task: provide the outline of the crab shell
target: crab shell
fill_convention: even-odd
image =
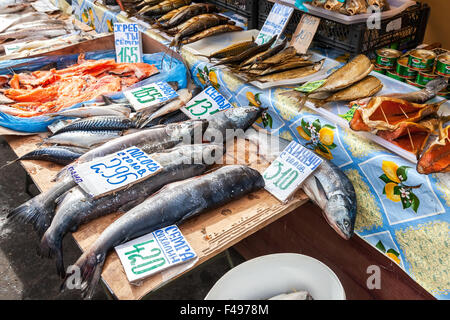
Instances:
[[[375,133],[379,130],[386,130],[393,131],[397,129],[402,122],[417,122],[429,115],[436,114],[441,104],[445,102],[445,100],[432,104],[419,104],[413,103],[400,99],[389,97],[373,97],[367,105],[366,107],[357,109],[354,114],[353,118],[350,123],[350,127],[356,131],[371,131]]]
[[[422,155],[419,160],[417,164],[417,171],[422,174],[427,174],[439,172],[450,172],[450,140],[449,136],[450,130],[450,125],[445,128],[440,130],[439,136]]]

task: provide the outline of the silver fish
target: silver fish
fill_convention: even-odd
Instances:
[[[339,235],[345,239],[349,239],[353,234],[357,208],[356,195],[352,183],[344,173],[338,167],[324,158],[322,163],[309,177],[305,179],[301,187],[308,197],[320,207],[326,220],[330,225]],[[245,138],[258,146],[258,153],[269,162],[275,160],[279,155],[288,145],[290,141],[268,134],[255,130],[251,128],[245,132]]]
[[[81,285],[83,298],[91,298],[94,289],[100,277],[104,262],[109,251],[114,247],[124,242],[163,227],[175,224],[179,224],[210,209],[223,205],[259,189],[264,186],[264,180],[259,172],[246,166],[234,165],[223,167],[203,176],[172,183],[164,187],[160,191],[126,213],[107,227],[92,245],[77,261],[75,265],[79,267],[81,272]]]
[[[80,148],[75,148],[59,146],[49,146],[51,147],[46,147],[34,150],[20,157],[13,161],[22,160],[39,160],[48,161],[62,165],[66,165],[70,163],[79,157],[85,152],[80,152]]]
[[[409,93],[396,93],[384,95],[385,96],[393,97],[415,103],[422,104],[435,97],[436,97],[437,93],[445,89],[448,85],[446,78],[441,77],[428,82],[423,89]]]
[[[153,159],[162,165],[162,170],[145,180],[111,194],[98,198],[91,198],[78,186],[73,188],[64,195],[57,208],[52,223],[42,238],[40,247],[42,256],[49,257],[56,256],[58,275],[64,276],[62,249],[62,239],[69,230],[73,232],[77,227],[98,217],[118,211],[125,212],[144,201],[148,197],[166,184],[203,174],[214,161],[223,155],[223,146],[211,144],[199,144],[197,145],[183,145],[158,153],[151,154]]]
[[[56,144],[76,146],[87,148],[104,143],[107,141],[114,139],[122,135],[121,131],[104,130],[100,131],[69,131],[58,134],[44,139],[43,143],[50,144]]]
[[[69,131],[81,131],[118,130],[124,130],[129,129],[134,127],[134,124],[131,119],[121,117],[111,116],[96,116],[77,120],[63,127],[55,132],[54,135]]]
[[[71,109],[63,110],[59,111],[55,113],[47,114],[51,117],[60,116],[70,117],[83,118],[97,116],[118,116],[127,117],[131,114],[131,109],[124,105],[116,104],[118,105],[98,106],[88,106]]]

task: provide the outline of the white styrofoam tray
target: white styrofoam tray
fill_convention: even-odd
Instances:
[[[193,54],[198,55],[198,58],[204,61],[208,61],[208,59],[201,56],[208,56],[215,52],[235,43],[252,40],[252,37],[256,38],[260,30],[252,29],[252,30],[233,32],[221,34],[203,39],[191,44],[185,45],[184,48]],[[270,82],[266,82],[252,81],[251,84],[260,89],[265,89],[278,86],[295,85],[306,82],[324,79],[328,76],[330,70],[340,65],[337,61],[325,57],[317,53],[312,53],[312,61],[318,61],[325,58],[324,64],[321,70],[314,74],[306,77]],[[230,70],[226,66],[218,65],[215,67],[231,72],[244,81],[248,81],[244,77]]]

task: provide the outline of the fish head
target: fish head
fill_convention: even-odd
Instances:
[[[233,122],[233,129],[246,129],[252,125],[262,114],[265,109],[258,107],[248,106],[246,107],[240,107],[227,109],[225,112],[225,115],[232,124]]]
[[[343,238],[347,240],[353,235],[356,216],[356,205],[349,196],[342,193],[337,193],[330,196],[327,203],[325,210],[325,217],[328,222],[337,233]]]

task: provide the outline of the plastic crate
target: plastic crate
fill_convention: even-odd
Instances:
[[[340,49],[353,55],[360,53],[368,53],[374,50],[394,44],[398,50],[412,49],[422,43],[425,33],[426,27],[430,12],[430,8],[427,4],[421,3],[417,3],[396,16],[382,20],[380,29],[368,29],[366,22],[347,25],[335,21],[322,18],[314,39],[315,43],[320,46],[330,47]],[[274,3],[264,0],[259,0],[259,21],[258,28],[260,29],[264,23]],[[301,18],[303,12],[296,9],[289,22],[285,32],[287,36],[291,35],[295,30]],[[398,19],[401,18],[401,28],[398,30],[387,31],[386,28],[390,22]]]
[[[248,29],[256,29],[258,26],[258,0],[207,0],[206,2],[214,4],[221,8],[226,10],[231,11],[240,15],[247,19],[247,25]]]

